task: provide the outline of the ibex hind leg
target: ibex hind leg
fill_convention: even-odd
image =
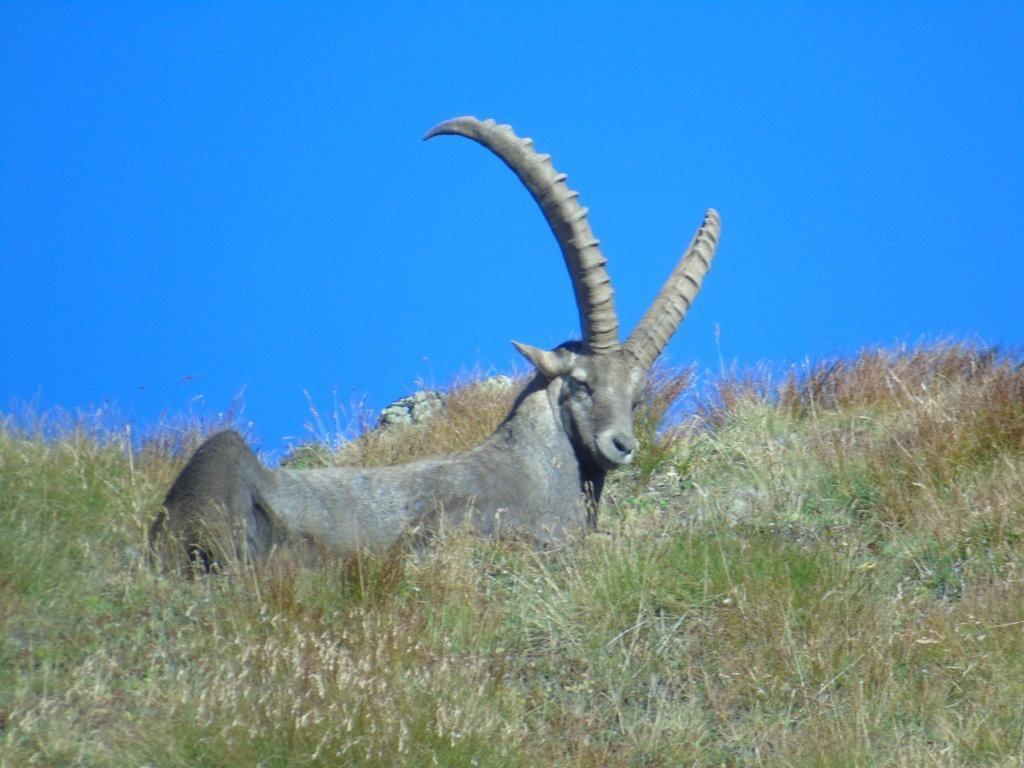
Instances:
[[[164,503],[166,514],[153,525],[155,530],[159,523],[162,531],[151,531],[151,538],[164,531],[169,539],[169,548],[181,553],[171,559],[183,558],[186,572],[191,574],[217,571],[229,563],[264,556],[274,543],[272,513],[263,500],[262,486],[266,479],[267,470],[261,465],[256,455],[235,431],[223,431],[212,436],[200,446],[184,467],[168,493]]]

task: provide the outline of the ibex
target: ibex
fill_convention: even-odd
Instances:
[[[194,453],[173,484],[149,536],[167,533],[183,563],[208,569],[226,555],[254,559],[289,541],[312,541],[342,554],[387,549],[413,532],[428,533],[446,525],[467,525],[484,536],[516,534],[541,547],[557,546],[596,527],[596,511],[607,472],[631,463],[636,449],[631,416],[643,394],[648,372],[689,309],[712,260],[721,228],[717,213],[710,209],[684,255],[627,342],[620,343],[616,311],[605,259],[587,221],[587,212],[545,155],[536,153],[530,139],[519,139],[509,126],[464,116],[439,124],[424,136],[458,135],[473,139],[496,154],[520,179],[540,207],[559,244],[573,284],[583,337],[548,351],[513,341],[514,346],[537,369],[496,431],[479,446],[464,452],[388,467],[337,467],[313,469],[266,468],[235,431],[215,433]]]

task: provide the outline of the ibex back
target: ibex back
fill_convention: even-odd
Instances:
[[[480,445],[465,452],[396,466],[371,468],[271,469],[264,466],[236,432],[215,433],[195,452],[168,492],[163,511],[150,529],[151,542],[166,533],[180,563],[208,569],[225,558],[259,558],[278,545],[297,540],[313,541],[343,554],[386,549],[410,534],[428,534],[445,525],[468,525],[483,535],[513,534],[529,538],[541,547],[556,546],[593,528],[606,472],[631,463],[636,447],[631,415],[644,390],[649,370],[690,307],[713,257],[721,225],[712,209],[652,305],[625,343],[620,343],[613,291],[601,251],[587,221],[587,212],[545,155],[534,152],[531,139],[519,139],[508,126],[464,116],[442,123],[424,136],[463,135],[490,149],[517,175],[540,207],[559,244],[574,287],[583,338],[549,351],[513,342],[536,370],[499,428]]]

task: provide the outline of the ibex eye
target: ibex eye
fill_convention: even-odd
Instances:
[[[590,395],[592,391],[592,387],[588,382],[584,371],[574,371],[570,373],[570,388],[572,391],[579,392]],[[580,373],[584,375],[577,376],[577,373]]]

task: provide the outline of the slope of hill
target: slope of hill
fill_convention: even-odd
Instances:
[[[0,434],[0,765],[361,766],[919,765],[1020,764],[1024,738],[1024,370],[1020,358],[950,343],[921,349],[865,352],[856,360],[818,365],[774,384],[764,377],[726,376],[681,408],[672,428],[654,429],[689,377],[664,375],[638,417],[643,455],[607,489],[600,534],[572,551],[539,554],[511,542],[486,542],[452,531],[428,554],[300,564],[286,551],[260,569],[239,565],[227,575],[190,582],[153,572],[142,557],[146,526],[199,430],[160,430],[139,444],[122,432],[40,418],[27,429],[8,417]],[[451,392],[444,415],[424,425],[370,433],[334,451],[307,445],[292,458],[300,463],[397,461],[475,443],[501,418],[509,395],[465,386]]]

